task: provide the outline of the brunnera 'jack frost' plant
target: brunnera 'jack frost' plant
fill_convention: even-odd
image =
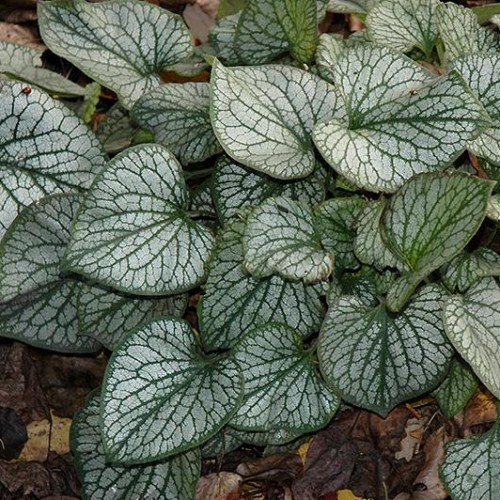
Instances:
[[[97,82],[82,88],[40,67],[40,56],[30,49],[2,42],[0,74],[0,335],[68,354],[96,352],[103,346],[113,351],[102,388],[91,396],[73,423],[72,443],[86,498],[193,498],[201,460],[245,443],[280,445],[324,427],[343,402],[385,415],[400,402],[433,391],[444,414],[450,417],[464,407],[480,381],[500,399],[500,257],[488,247],[488,233],[499,221],[500,137],[500,50],[498,35],[480,25],[473,11],[435,0],[326,1],[296,0],[251,2],[239,13],[220,19],[210,34],[210,44],[195,49],[182,19],[161,8],[134,0],[88,3],[82,0],[56,0],[39,3],[40,32],[46,45]],[[450,443],[440,472],[452,498],[492,498],[500,488],[500,423],[484,435]],[[346,39],[317,31],[326,9],[357,13],[365,19],[366,29]],[[95,134],[85,125],[101,85],[113,90],[119,99]],[[209,83],[162,84],[163,70],[195,75],[202,69],[211,73]],[[190,296],[200,293],[197,326],[182,319]],[[84,97],[78,116],[61,98]],[[148,144],[133,144],[138,131],[149,131]]]

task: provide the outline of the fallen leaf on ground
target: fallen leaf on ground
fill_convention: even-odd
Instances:
[[[278,454],[266,456],[262,458],[242,463],[237,467],[236,472],[248,480],[271,480],[283,483],[295,479],[302,471],[303,466],[300,457],[296,454],[285,453],[287,454]]]
[[[240,487],[242,479],[240,475],[228,472],[220,472],[202,476],[198,481],[196,489],[196,500],[237,500],[239,496]]]

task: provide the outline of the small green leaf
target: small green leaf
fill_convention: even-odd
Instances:
[[[41,348],[64,353],[86,353],[98,351],[101,345],[93,338],[78,336],[77,297],[80,283],[68,280],[60,280],[38,288],[34,291],[18,296],[8,302],[0,304],[0,336],[10,338]]]
[[[101,403],[103,437],[106,454],[111,460],[126,463],[141,463],[158,460],[197,446],[218,432],[234,413],[239,405],[242,394],[242,379],[239,367],[232,359],[205,359],[196,348],[194,335],[187,321],[170,318],[165,318],[147,324],[129,335],[113,354],[107,369]]]
[[[90,3],[80,0],[58,0],[50,2],[40,2],[38,9],[38,14],[41,34],[44,42],[54,53],[68,60],[96,81],[116,92],[125,108],[130,108],[138,98],[148,91],[160,85],[159,72],[191,55],[193,49],[190,35],[181,17],[148,3],[131,0],[125,1],[113,0],[102,3]]]
[[[73,224],[71,241],[62,264],[63,268],[80,273],[105,285],[125,292],[143,295],[164,295],[186,291],[201,282],[205,274],[204,266],[210,255],[214,239],[209,229],[189,218],[187,210],[188,197],[180,165],[167,149],[159,145],[145,145],[131,148],[116,156],[97,177]]]
[[[478,387],[478,382],[474,374],[466,364],[454,357],[451,363],[450,370],[446,377],[439,387],[432,393],[436,399],[442,412],[447,418],[451,418],[464,408]]]
[[[150,465],[138,466],[125,466],[117,464],[109,464],[104,453],[99,421],[100,399],[98,394],[93,393],[88,399],[84,408],[78,412],[74,418],[71,429],[71,447],[75,457],[75,463],[83,488],[83,497],[88,500],[97,499],[117,498],[185,499],[194,498],[196,485],[201,469],[200,452],[196,449]]]
[[[339,398],[328,389],[316,372],[312,355],[304,350],[302,336],[295,330],[286,325],[278,323],[269,323],[251,331],[233,349],[235,359],[240,365],[244,374],[244,388],[245,396],[242,404],[231,421],[231,425],[241,429],[259,431],[282,430],[304,433],[323,427],[334,415],[340,403]]]
[[[278,195],[286,196],[293,200],[301,201],[308,204],[313,205],[324,200],[326,192],[325,177],[325,169],[318,163],[313,173],[305,178],[297,181],[280,181],[263,174],[252,171],[234,162],[228,156],[223,156],[218,160],[214,176],[213,187],[214,199],[220,219],[224,223],[247,207],[252,207],[261,203],[267,198]]]
[[[277,275],[259,279],[245,273],[242,268],[243,254],[242,238],[245,224],[238,219],[228,224],[220,236],[206,285],[206,292],[199,304],[198,313],[203,344],[208,350],[228,348],[238,340],[249,330],[268,322],[285,322],[291,327],[296,329],[306,337],[319,329],[324,313],[320,297],[321,291],[318,286],[305,285],[301,282],[286,281]]]
[[[436,0],[392,0],[380,2],[371,10],[366,18],[366,23],[369,36],[375,44],[390,47],[400,51],[406,52],[415,47],[419,48],[428,59],[431,55],[437,34],[437,29],[434,12],[440,1]]]
[[[346,47],[347,43],[344,39],[342,35],[330,33],[325,33],[320,36],[316,53],[316,63],[319,75],[330,83],[335,83],[334,73],[332,70],[335,66],[339,56]]]
[[[491,182],[464,174],[435,173],[416,176],[406,183],[391,200],[384,216],[384,224],[387,243],[394,253],[410,267],[411,271],[394,284],[394,290],[390,290],[387,299],[388,307],[392,310],[399,310],[421,280],[442,265],[448,262],[460,252],[474,235],[484,219],[488,197],[492,188]]]
[[[437,79],[422,68],[419,64],[388,48],[365,45],[357,45],[342,52],[334,69],[335,80],[347,106],[349,125],[337,120],[315,125],[313,135],[314,141],[320,152],[331,166],[350,181],[363,188],[373,191],[393,192],[414,174],[442,169],[453,162],[463,151],[467,143],[491,125],[489,116],[460,76],[453,71]]]
[[[108,111],[99,125],[96,131],[96,135],[103,145],[104,148],[107,153],[118,153],[131,145],[133,137],[136,132],[138,127],[132,124],[129,117],[129,113],[117,102]]]
[[[164,316],[182,316],[187,304],[187,295],[156,298],[142,298],[118,294],[97,287],[81,286],[78,300],[79,335],[87,335],[93,337],[111,351],[115,350],[129,331],[135,328],[141,323]]]
[[[34,88],[28,93],[23,92],[24,84],[0,80],[0,238],[22,208],[40,199],[49,194],[81,190],[89,187],[95,175],[102,167],[106,161],[100,145],[96,137],[80,119],[61,102]]]
[[[453,499],[468,500],[482,499],[487,500],[494,500],[500,490],[500,422],[497,422],[487,433],[467,439],[456,440],[447,445],[445,461],[440,469],[440,475],[447,490]]]
[[[286,279],[297,280],[302,279],[306,284],[326,280],[333,270],[334,260],[333,255],[321,247],[321,241],[318,233],[314,226],[314,221],[312,212],[307,205],[293,201],[285,197],[269,198],[251,212],[248,218],[243,239],[245,257],[243,265],[248,272],[257,277],[265,277],[274,274],[279,274]]]
[[[439,5],[436,10],[436,20],[441,38],[443,40],[446,50],[446,59],[451,60],[457,58],[463,55],[467,55],[479,53],[494,53],[499,50],[500,45],[495,35],[491,30],[481,27],[478,23],[477,17],[472,10],[450,2],[446,2]]]
[[[335,264],[341,270],[347,268],[351,269],[359,267],[359,262],[355,256],[353,250],[355,233],[355,229],[361,214],[368,202],[362,198],[352,197],[350,198],[334,198],[326,201],[317,206],[314,211],[316,227],[320,235],[322,246],[335,255]]]
[[[500,196],[499,194],[495,194],[489,198],[486,213],[487,217],[495,221],[500,221]]]
[[[443,316],[446,333],[458,352],[469,364],[479,378],[496,397],[500,399],[500,289],[493,278],[485,278],[473,286],[464,296],[457,295],[448,298],[443,307]]]
[[[245,67],[226,68],[221,63],[216,61],[213,67],[211,81],[211,118],[215,134],[229,156],[246,166],[276,178],[287,180],[304,177],[313,171],[316,163],[310,134],[315,122],[329,120],[335,117],[342,119],[344,114],[335,90],[332,86],[318,77],[300,69],[287,66]]]
[[[12,224],[3,238],[0,242],[0,302],[8,301],[19,295],[35,290],[40,287],[60,280],[60,272],[59,265],[69,240],[69,229],[83,196],[74,194],[65,194],[49,196],[36,203],[24,208]]]
[[[222,150],[212,131],[209,114],[209,85],[205,83],[185,83],[164,85],[151,91],[138,100],[132,109],[131,116],[141,127],[153,131],[157,142],[166,146],[176,155],[182,164],[202,161]]]
[[[238,21],[239,21],[240,13],[239,12],[232,15],[229,15],[219,19],[215,25],[210,30],[208,37],[210,43],[214,48],[218,58],[225,64],[230,66],[239,64],[240,62],[239,58],[235,51],[234,42]]]
[[[436,386],[446,374],[453,351],[444,333],[440,316],[443,294],[438,286],[430,285],[419,290],[401,313],[392,316],[381,304],[375,307],[366,306],[357,296],[343,296],[331,305],[320,333],[318,352],[322,374],[330,385],[348,402],[374,411],[384,416],[398,403],[425,393]]]

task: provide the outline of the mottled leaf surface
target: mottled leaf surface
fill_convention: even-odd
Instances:
[[[218,19],[215,25],[211,27],[208,37],[209,38],[209,42],[214,48],[218,58],[225,64],[230,66],[239,64],[240,62],[239,58],[235,51],[234,42],[238,23],[241,12],[226,16]]]
[[[218,432],[231,417],[239,405],[242,394],[242,380],[239,366],[229,358],[220,360],[206,359],[198,352],[193,331],[186,321],[169,318],[148,323],[128,336],[111,358],[106,374],[101,405],[103,438],[107,456],[114,460],[126,463],[139,463],[157,460],[197,446]]]
[[[227,154],[237,161],[248,167],[279,179],[293,179],[304,177],[313,171],[316,163],[310,134],[315,123],[335,118],[342,119],[345,113],[334,88],[324,80],[303,70],[287,66],[238,67],[226,68],[219,62],[215,62],[212,72],[211,83],[211,119],[215,134]]]
[[[378,0],[329,0],[327,10],[331,12],[346,13],[365,13],[369,11],[376,4]]]
[[[185,294],[168,297],[152,298],[144,298],[119,294],[96,287],[82,286],[78,298],[79,335],[87,335],[93,337],[111,351],[115,350],[128,333],[142,323],[163,316],[173,316],[182,317],[187,304],[187,298]]]
[[[198,313],[204,347],[208,349],[229,347],[251,329],[272,321],[286,323],[306,337],[318,329],[322,321],[323,311],[320,295],[321,290],[316,286],[304,285],[302,281],[292,282],[276,276],[259,279],[245,273],[242,267],[243,255],[242,237],[244,230],[244,223],[238,219],[228,224],[220,235],[215,254],[215,258],[211,261],[209,274],[206,285],[206,291],[199,304]]]
[[[82,274],[103,284],[126,292],[145,295],[164,295],[185,291],[197,285],[203,278],[205,273],[204,266],[211,252],[214,239],[209,229],[200,223],[191,220],[187,211],[188,196],[180,165],[172,154],[161,145],[145,145],[130,148],[114,158],[96,179],[77,216],[72,228],[72,236],[63,264],[65,268]]]
[[[24,208],[9,228],[4,237],[0,242],[0,302],[7,301],[17,296],[36,289],[60,279],[59,265],[69,240],[69,231],[72,220],[83,197],[75,194],[62,194],[46,197],[39,202]]]
[[[453,71],[437,79],[415,62],[388,48],[365,45],[359,45],[341,52],[334,72],[339,90],[346,104],[349,118],[349,124],[336,120],[315,125],[313,135],[314,141],[325,160],[339,173],[358,186],[371,191],[393,192],[415,174],[442,169],[453,162],[463,151],[468,141],[474,138],[491,125],[490,119],[482,106],[459,75]]]
[[[286,279],[297,280],[302,279],[306,284],[326,280],[333,270],[334,260],[333,255],[322,248],[319,232],[314,225],[314,220],[312,212],[308,206],[300,202],[295,202],[285,197],[274,197],[266,200],[252,211],[248,218],[243,239],[244,253],[244,267],[251,274],[257,277],[265,277],[274,274],[279,274]]]
[[[305,178],[294,181],[280,181],[261,173],[255,172],[240,165],[224,155],[217,162],[212,189],[217,211],[222,222],[226,222],[232,217],[247,207],[252,207],[260,204],[267,198],[280,195],[312,205],[316,204],[324,200],[326,188],[325,170],[318,164],[313,173]]]
[[[201,469],[200,453],[197,449],[191,450],[171,458],[148,465],[126,466],[108,463],[102,443],[99,418],[100,406],[100,396],[94,392],[88,399],[84,408],[77,413],[73,421],[71,432],[71,447],[75,457],[75,463],[83,489],[83,498],[88,499],[112,500],[118,498],[128,499],[143,498],[165,498],[185,499],[194,498],[196,485]]]
[[[321,380],[316,372],[312,355],[304,350],[302,336],[295,330],[284,324],[278,323],[269,323],[250,331],[234,348],[233,353],[236,360],[240,365],[244,374],[244,400],[231,421],[231,425],[246,430],[266,431],[282,429],[289,431],[303,433],[315,430],[325,425],[332,417],[338,408],[340,400]]]
[[[343,296],[331,305],[321,329],[318,352],[322,374],[330,385],[348,402],[385,415],[398,403],[425,393],[434,387],[446,374],[453,350],[444,333],[440,314],[443,295],[438,287],[431,285],[418,291],[404,310],[396,315],[390,314],[383,305],[372,307],[366,306],[357,296]]]
[[[100,145],[95,136],[81,120],[62,103],[35,88],[28,94],[23,93],[23,84],[0,80],[0,238],[23,207],[49,194],[79,190],[89,187],[95,175],[105,163],[105,158]]]
[[[500,397],[500,289],[493,278],[485,278],[468,290],[465,295],[456,295],[448,298],[444,304],[443,311],[443,316],[446,333],[456,349],[472,368],[476,374],[485,385],[496,397]]]
[[[134,106],[131,112],[132,118],[142,127],[154,132],[156,141],[165,146],[174,153],[182,164],[202,161],[220,151],[220,146],[212,131],[209,114],[209,83],[187,83],[182,84],[168,84],[155,89],[144,95]]]
[[[192,52],[192,44],[190,35],[182,19],[166,10],[150,4],[133,0],[126,1],[113,0],[102,3],[90,3],[80,0],[58,0],[39,4],[38,12],[41,34],[46,45],[55,53],[71,62],[94,80],[116,92],[125,107],[130,108],[138,98],[148,91],[160,85],[160,71],[188,57]]]
[[[103,145],[104,148],[107,153],[118,153],[131,145],[134,135],[137,130],[137,126],[132,123],[129,117],[129,113],[119,103],[115,103],[108,111],[99,125],[96,131],[96,135]]]
[[[446,456],[443,464],[440,469],[440,475],[447,490],[453,498],[464,500],[474,500],[478,499],[493,500],[500,490],[500,422],[497,422],[490,431],[480,436],[475,436],[469,439],[458,439],[447,445],[446,450]]]

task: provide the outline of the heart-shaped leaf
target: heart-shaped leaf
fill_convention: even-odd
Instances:
[[[276,275],[259,279],[245,273],[242,268],[243,254],[242,240],[244,229],[244,223],[237,219],[228,224],[220,236],[214,258],[211,262],[205,293],[200,302],[198,312],[204,347],[210,350],[228,348],[250,330],[268,322],[285,322],[307,337],[319,328],[324,314],[320,296],[319,286],[305,285],[301,282],[289,282]]]
[[[269,198],[251,212],[247,220],[243,242],[245,255],[244,266],[247,271],[257,277],[265,277],[274,274],[279,274],[286,279],[297,280],[301,279],[306,283],[311,283],[326,280],[333,270],[334,260],[332,253],[323,249],[318,231],[314,228],[314,221],[312,212],[306,204],[293,201],[285,197]]]
[[[192,51],[191,37],[181,18],[157,6],[134,0],[123,1],[113,0],[101,3],[90,3],[80,0],[58,0],[50,2],[40,2],[38,9],[39,23],[43,41],[56,54],[68,60],[96,81],[116,92],[125,107],[130,108],[138,98],[161,83],[159,72],[191,55]]]
[[[500,289],[493,278],[485,278],[473,286],[464,296],[456,295],[447,299],[443,308],[443,316],[446,333],[458,352],[469,364],[480,379],[495,396],[500,398]]]
[[[234,357],[241,367],[244,374],[244,390],[245,396],[243,402],[231,421],[231,425],[245,430],[264,431],[282,429],[293,432],[306,433],[322,427],[332,418],[340,403],[339,398],[328,389],[316,372],[312,354],[304,350],[302,336],[295,330],[284,324],[278,323],[269,323],[251,331],[233,349]]]
[[[131,112],[132,118],[142,127],[154,132],[156,141],[168,147],[178,158],[182,164],[202,161],[222,150],[213,133],[209,115],[209,83],[186,83],[181,85],[175,84],[164,85],[145,94],[134,106]]]
[[[392,316],[382,304],[374,307],[365,305],[357,296],[343,296],[331,305],[321,329],[318,352],[322,374],[330,385],[348,402],[374,411],[384,416],[398,403],[425,393],[436,386],[446,375],[453,350],[444,333],[440,316],[443,294],[439,287],[430,285],[419,290],[401,313]]]
[[[81,120],[61,102],[34,88],[28,91],[22,91],[27,87],[22,84],[1,80],[0,88],[0,238],[22,208],[50,194],[80,190],[89,187],[95,175],[105,163],[105,158],[100,145],[95,136]]]
[[[106,458],[103,447],[99,421],[100,399],[98,394],[94,393],[89,396],[84,408],[76,414],[71,427],[71,447],[75,457],[75,463],[83,489],[84,498],[90,499],[119,498],[162,498],[183,499],[194,498],[196,485],[200,473],[201,465],[199,450],[195,449],[149,465],[127,466],[116,464],[109,464]]]
[[[453,498],[464,500],[488,499],[493,500],[500,490],[500,422],[497,422],[492,429],[480,436],[475,436],[469,439],[458,439],[447,445],[446,450],[446,458],[440,469],[440,474],[447,490]]]
[[[205,273],[204,266],[211,252],[214,239],[209,229],[190,219],[187,211],[188,197],[181,167],[173,155],[161,145],[145,145],[131,148],[116,156],[97,177],[74,222],[70,244],[62,264],[65,269],[80,273],[105,285],[130,293],[146,295],[161,295],[177,293],[188,290],[201,282]]]
[[[279,195],[286,196],[291,199],[314,205],[324,200],[326,188],[325,169],[318,164],[313,173],[302,180],[294,181],[280,181],[263,174],[252,171],[234,162],[228,156],[223,156],[218,160],[213,181],[213,194],[218,214],[222,222],[226,222],[244,208],[258,205],[268,198]]]
[[[128,336],[114,353],[107,368],[101,404],[103,437],[106,454],[111,460],[126,463],[141,463],[158,460],[194,447],[209,439],[229,420],[239,406],[242,395],[242,379],[239,366],[232,359],[205,359],[197,350],[193,333],[187,321],[169,318],[148,323]]]
[[[345,115],[335,90],[331,85],[308,72],[288,66],[242,67],[227,68],[217,61],[213,65],[211,81],[211,109],[212,125],[216,136],[229,156],[246,166],[276,178],[288,180],[304,177],[313,171],[316,163],[310,133],[315,123],[335,118],[342,119]]]
[[[187,305],[187,296],[183,294],[170,297],[152,298],[142,298],[114,293],[98,287],[81,286],[78,300],[79,335],[87,335],[95,338],[108,349],[112,351],[116,349],[128,332],[144,322],[164,316],[182,316]]]
[[[320,152],[332,167],[351,182],[368,190],[375,191],[393,192],[415,174],[444,168],[455,160],[463,151],[467,143],[491,125],[489,116],[460,76],[454,71],[436,79],[417,63],[387,48],[367,45],[359,45],[342,51],[334,70],[340,91],[348,107],[349,125],[337,120],[316,125],[313,132],[314,141]]]
[[[392,310],[398,310],[404,304],[420,281],[440,266],[448,262],[460,252],[474,235],[484,219],[488,197],[494,183],[464,174],[435,173],[418,175],[409,181],[391,199],[384,217],[384,228],[387,242],[394,253],[411,268],[410,273],[405,274],[389,293],[387,299],[388,307]]]

